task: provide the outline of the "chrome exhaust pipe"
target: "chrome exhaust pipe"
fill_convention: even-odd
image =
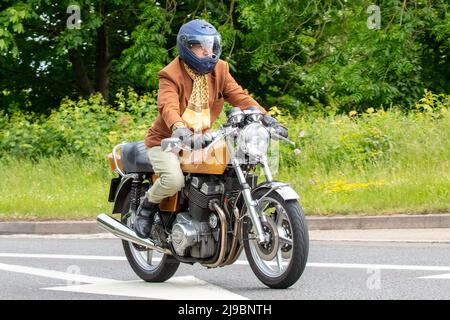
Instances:
[[[141,238],[131,229],[117,220],[106,214],[103,213],[97,216],[97,222],[100,227],[105,230],[111,233],[119,238],[136,244],[162,253],[172,255],[171,251],[157,246],[149,239],[145,239]]]

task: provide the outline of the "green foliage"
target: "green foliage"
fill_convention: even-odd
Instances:
[[[446,212],[449,206],[450,192],[450,139],[450,109],[448,103],[450,96],[436,95],[427,90],[419,105],[435,105],[426,111],[415,110],[406,114],[396,109],[375,111],[372,107],[363,112],[352,111],[347,114],[324,116],[305,114],[300,117],[280,116],[288,125],[291,139],[296,142],[296,149],[285,145],[281,147],[281,162],[279,171],[275,178],[290,182],[302,197],[302,203],[309,214],[353,213],[374,214],[398,212]]]
[[[378,1],[381,11],[381,24],[379,29],[368,29],[367,22],[369,15],[366,10],[373,2],[360,0],[344,2],[338,1],[257,1],[247,0],[238,2],[239,19],[245,29],[242,38],[243,51],[238,60],[250,62],[251,72],[244,72],[249,87],[270,105],[276,104],[295,113],[312,108],[331,109],[347,112],[353,110],[362,111],[369,106],[376,108],[397,105],[405,109],[410,109],[426,87],[438,92],[449,93],[448,75],[450,70],[449,47],[447,43],[450,35],[449,22],[449,3],[443,0],[422,2]]]
[[[176,54],[176,34],[182,24],[194,18],[206,18],[221,31],[223,42],[223,58],[228,61],[234,77],[251,92],[263,106],[276,106],[297,115],[304,111],[328,114],[347,113],[353,110],[361,112],[370,107],[377,109],[395,106],[405,110],[412,110],[426,87],[437,94],[450,94],[450,52],[450,5],[447,0],[415,1],[381,0],[374,3],[380,7],[381,25],[373,30],[367,26],[372,14],[366,11],[374,2],[367,0],[344,1],[318,0],[305,1],[295,0],[263,1],[258,0],[204,1],[187,0],[182,2],[145,0],[131,2],[123,0],[87,0],[77,1],[81,11],[82,24],[80,29],[70,29],[65,25],[69,15],[66,10],[71,0],[46,1],[42,0],[4,1],[0,5],[0,92],[7,90],[12,94],[0,99],[0,109],[13,109],[18,105],[21,109],[50,114],[50,110],[58,107],[62,98],[66,96],[75,101],[79,95],[87,97],[94,92],[101,92],[106,100],[113,99],[120,88],[132,87],[140,94],[157,89],[157,74]]]
[[[436,94],[426,89],[424,91],[424,96],[415,104],[415,108],[419,111],[425,112],[435,117],[439,117],[446,112],[450,107],[450,95],[440,94]]]
[[[133,86],[141,93],[157,89],[157,73],[168,60],[165,45],[166,36],[170,29],[166,16],[166,11],[154,0],[129,1],[119,0],[83,0],[79,1],[65,0],[52,1],[36,0],[17,1],[5,0],[0,3],[0,92],[8,89],[11,93],[8,99],[0,99],[0,109],[10,109],[12,105],[18,103],[23,110],[49,114],[51,110],[59,107],[61,101],[65,96],[75,100],[80,96],[86,97],[95,92],[101,92],[105,99],[113,99],[119,88]],[[79,5],[81,22],[80,28],[69,28],[67,23],[72,13],[67,11],[69,5]],[[29,106],[24,105],[25,100],[32,102]]]
[[[9,220],[72,220],[93,219],[98,212],[108,212],[110,205],[106,200],[108,195],[109,180],[113,175],[108,165],[104,160],[84,159],[72,154],[73,155],[61,155],[57,157],[46,157],[33,160],[7,156],[0,159],[0,168],[3,172],[3,177],[0,183],[0,221]]]
[[[19,50],[16,43],[14,38],[14,34],[23,34],[24,32],[23,22],[28,19],[36,17],[30,5],[22,2],[19,2],[11,6],[0,12],[0,52],[5,52],[15,58],[19,57]]]
[[[170,29],[165,12],[160,6],[149,5],[144,3],[139,6],[141,13],[138,19],[142,21],[131,34],[132,45],[128,48],[124,50],[117,65],[118,72],[124,72],[134,80],[133,82],[146,88],[157,88],[158,84],[157,74],[169,61],[167,49],[165,49],[166,39],[164,35],[169,33]]]
[[[303,166],[306,172],[313,172],[319,169],[325,172],[333,171],[337,167],[350,166],[356,169],[378,166],[394,166],[398,164],[418,161],[431,164],[438,159],[450,159],[448,139],[441,139],[448,134],[450,126],[450,112],[449,95],[436,95],[429,91],[425,91],[424,97],[418,102],[416,111],[405,114],[400,110],[396,109],[376,111],[372,108],[368,108],[365,112],[359,113],[354,110],[347,114],[324,116],[305,114],[297,118],[287,115],[278,115],[278,118],[288,124],[291,139],[297,143],[297,148],[302,151],[299,156],[292,147],[282,146],[281,152],[282,166],[291,167]],[[305,167],[305,163],[314,165]]]
[[[271,110],[272,114],[289,127],[290,139],[295,140],[297,152],[289,145],[281,144],[281,162],[278,173],[274,173],[274,178],[291,184],[301,196],[301,202],[307,214],[332,214],[363,213],[361,214],[448,212],[450,205],[450,114],[448,105],[442,108],[433,107],[433,111],[413,111],[407,114],[398,110],[375,111],[372,107],[361,113],[353,111],[348,114],[321,116],[307,114],[294,118],[276,107]],[[97,213],[109,210],[110,206],[106,200],[110,178],[114,175],[108,166],[105,155],[110,152],[113,145],[124,140],[133,141],[140,139],[156,112],[154,96],[150,95],[141,96],[129,89],[120,91],[112,105],[104,105],[104,101],[98,95],[76,101],[66,100],[60,109],[47,118],[24,114],[0,117],[0,170],[5,173],[0,182],[0,220],[23,219],[29,220],[52,219],[93,219]],[[443,97],[428,91],[420,104],[442,101],[448,101],[449,96]],[[50,149],[57,150],[50,156]],[[83,147],[78,149],[82,141]],[[31,155],[33,159],[25,158]]]
[[[80,98],[76,101],[64,99],[59,109],[54,111],[47,117],[31,113],[15,112],[11,114],[0,113],[0,151],[2,156],[29,157],[35,159],[48,156],[56,156],[67,153],[74,154],[81,157],[87,157],[97,159],[103,159],[113,146],[123,141],[129,141],[142,140],[156,115],[157,111],[155,95],[151,94],[138,95],[133,89],[119,90],[113,105],[107,105],[100,94],[94,94],[86,99]]]

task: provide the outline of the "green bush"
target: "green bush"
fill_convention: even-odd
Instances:
[[[281,161],[278,172],[274,172],[274,178],[291,184],[300,195],[302,204],[308,214],[382,213],[407,212],[448,212],[450,205],[450,119],[448,96],[436,95],[427,91],[413,112],[405,113],[395,109],[387,110],[369,108],[363,113],[352,111],[347,114],[305,114],[295,118],[274,107],[270,112],[289,128],[290,138],[296,142],[296,146],[279,143]],[[46,118],[24,113],[4,114],[0,117],[0,168],[5,174],[0,183],[0,219],[69,219],[92,218],[98,213],[110,210],[106,200],[110,179],[114,174],[109,168],[105,156],[114,145],[122,141],[135,141],[143,138],[157,112],[155,96],[150,94],[139,96],[132,90],[120,91],[112,105],[108,105],[97,95],[75,101],[65,100],[59,109]],[[225,119],[223,112],[214,127]]]
[[[29,157],[35,159],[48,156],[56,156],[66,153],[71,153],[81,157],[101,158],[111,150],[112,146],[123,141],[143,140],[146,131],[151,124],[157,113],[156,99],[154,94],[137,95],[131,88],[126,91],[121,90],[117,93],[115,101],[110,105],[106,104],[100,94],[93,94],[88,99],[80,98],[76,101],[68,99],[63,100],[59,109],[51,113],[48,117],[38,116],[33,113],[15,112],[11,114],[0,114],[0,154],[18,157]]]
[[[445,152],[443,148],[446,144],[433,144],[446,129],[450,100],[449,96],[435,94],[426,90],[423,97],[417,102],[415,110],[407,114],[396,109],[386,110],[369,108],[363,113],[352,111],[347,114],[331,114],[320,116],[318,112],[294,117],[275,107],[269,111],[290,129],[290,138],[297,142],[298,148],[302,150],[300,155],[289,146],[281,144],[282,166],[293,167],[305,162],[319,164],[322,169],[331,170],[336,167],[350,164],[355,167],[362,167],[398,161],[406,155],[424,156],[421,149],[426,148],[428,155]],[[139,95],[132,89],[118,91],[113,103],[107,105],[99,93],[86,98],[80,98],[76,101],[64,98],[59,109],[53,112],[47,117],[18,111],[11,114],[0,114],[0,151],[2,156],[23,157],[35,159],[50,156],[57,156],[68,153],[87,158],[103,159],[113,146],[121,142],[141,140],[157,115],[156,97],[154,93]],[[219,121],[225,121],[223,113]]]
[[[365,113],[358,113],[354,111],[341,115],[332,115],[320,117],[308,114],[295,118],[285,115],[278,115],[278,119],[288,124],[291,139],[297,143],[297,148],[302,152],[294,152],[293,147],[282,145],[281,159],[284,166],[291,167],[308,164],[311,170],[319,169],[326,171],[334,170],[336,167],[349,166],[356,168],[364,168],[369,166],[394,165],[400,162],[408,162],[421,161],[425,159],[432,162],[436,159],[450,159],[450,142],[442,137],[450,133],[449,96],[435,95],[425,90],[425,96],[418,102],[416,110],[406,114],[398,109],[393,108],[387,111],[381,109],[376,111],[372,108],[367,109]]]

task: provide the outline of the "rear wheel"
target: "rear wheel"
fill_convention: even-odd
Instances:
[[[155,250],[148,249],[124,240],[122,242],[126,257],[130,265],[136,274],[142,279],[148,282],[164,282],[173,276],[179,267],[180,262],[176,260],[173,256],[161,253]],[[130,193],[126,198],[126,204],[123,208],[127,208],[126,212],[122,213],[121,219],[122,223],[126,224],[129,228],[133,228],[134,215],[129,211],[130,203]]]
[[[268,235],[269,241],[262,244],[258,243],[256,239],[256,233],[251,221],[247,221],[244,225],[243,234],[247,236],[244,242],[244,246],[247,258],[253,271],[260,281],[272,288],[287,288],[294,284],[301,276],[305,268],[309,250],[309,238],[307,226],[302,208],[297,200],[291,200],[285,201],[280,195],[273,191],[260,202],[258,207],[259,213],[266,217],[267,222],[262,225],[264,232]],[[264,195],[267,190],[259,190],[254,194],[254,199],[258,199]]]

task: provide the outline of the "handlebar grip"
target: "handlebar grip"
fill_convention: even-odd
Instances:
[[[274,128],[270,128],[269,131],[271,135],[271,137],[274,136],[276,138],[280,140],[282,140],[289,143],[294,146],[297,144],[295,142],[276,133],[276,130]]]

